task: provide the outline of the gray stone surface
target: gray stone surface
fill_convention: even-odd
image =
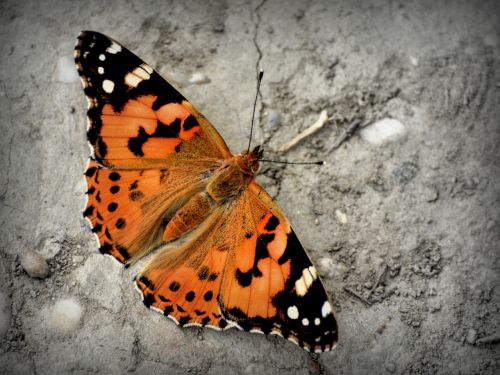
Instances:
[[[151,373],[271,374],[468,373],[494,374],[500,372],[500,344],[476,345],[482,338],[498,336],[500,300],[500,196],[500,38],[498,1],[271,1],[107,1],[6,1],[0,2],[0,272],[0,291],[9,305],[1,310],[7,333],[0,335],[0,373],[24,374]],[[183,93],[215,124],[235,153],[247,146],[257,68],[266,69],[258,106],[254,143],[264,143],[267,157],[292,161],[327,160],[324,167],[265,165],[258,179],[284,208],[314,262],[321,262],[323,282],[334,303],[339,324],[340,338],[337,349],[316,359],[286,340],[230,330],[223,333],[193,328],[181,329],[160,315],[145,309],[131,283],[137,267],[125,270],[98,254],[94,238],[81,214],[85,202],[83,173],[89,153],[85,138],[86,104],[81,87],[67,69],[77,34],[83,29],[102,31],[129,47],[166,77],[177,80]],[[405,125],[405,138],[380,146],[372,146],[356,134],[335,151],[326,152],[353,120],[369,123],[392,117]],[[73,295],[85,312],[77,329],[66,335],[54,335],[43,321],[42,308]],[[324,108],[335,120],[283,156],[273,152],[313,122]],[[40,252],[47,261],[51,272],[45,280],[32,279],[20,268],[19,257],[27,248]],[[208,77],[208,84],[187,84],[194,73]],[[337,211],[346,215],[346,223],[339,222]]]

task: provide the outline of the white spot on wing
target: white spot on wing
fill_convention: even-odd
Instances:
[[[97,72],[98,70],[98,73],[102,75],[103,73],[104,75],[104,68],[102,67],[98,67]]]
[[[112,81],[108,80],[104,80],[102,84],[102,87],[105,92],[108,93],[108,94],[113,92],[114,88],[114,83]]]
[[[322,310],[321,310],[323,318],[324,318],[331,313],[331,306],[329,302],[327,301],[325,301],[322,307]]]
[[[125,82],[128,86],[133,88],[137,87],[142,80],[137,76],[132,73],[128,73],[125,77]]]
[[[316,326],[320,325],[320,319],[319,318],[315,318],[314,323]]]
[[[150,75],[149,71],[150,69],[152,73],[152,70],[151,68],[145,64],[141,64],[139,67],[135,68],[132,72],[127,74],[125,78],[125,81],[128,86],[134,88],[138,86],[141,81],[150,79]]]
[[[302,319],[302,325],[304,326],[308,326],[309,324],[309,320],[307,318],[303,318],[305,319]]]
[[[312,284],[317,278],[317,273],[316,269],[312,266],[307,267],[309,268],[304,268],[302,272],[302,276],[295,282],[295,290],[297,295],[300,296],[304,296],[307,292],[307,291]]]
[[[297,319],[299,316],[299,312],[296,306],[290,306],[287,310],[287,314],[290,319]]]
[[[307,288],[304,281],[302,277],[296,281],[295,286],[296,294],[300,296],[304,296],[306,294],[307,290]]]
[[[113,54],[115,54],[121,51],[122,49],[122,47],[116,43],[114,41],[106,50],[106,52]]]
[[[105,61],[106,58],[104,54],[100,54],[99,56],[99,60],[101,61]]]

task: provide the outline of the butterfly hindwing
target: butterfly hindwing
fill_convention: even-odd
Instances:
[[[186,99],[147,64],[117,42],[97,32],[81,32],[75,51],[75,60],[89,104],[88,114],[89,124],[87,133],[88,139],[93,148],[95,160],[105,166],[116,168],[134,169],[161,168],[183,160],[206,159],[220,159],[231,154],[223,140],[212,125]]]
[[[223,316],[248,331],[278,334],[288,338],[308,350],[318,352],[332,350],[337,340],[337,327],[327,295],[315,269],[281,211],[266,192],[253,182],[248,191],[242,195],[241,202],[247,209],[243,211],[246,218],[242,224],[242,232],[238,238],[227,262],[224,274],[224,280],[219,297]]]
[[[217,298],[222,280],[223,271],[228,253],[227,249],[223,247],[220,237],[225,227],[222,210],[217,210],[196,230],[190,234],[182,245],[174,248],[167,246],[159,251],[140,273],[136,280],[136,285],[143,295],[143,301],[146,306],[155,308],[182,326],[192,325],[207,326],[217,329],[225,329],[228,325],[227,321],[222,317]]]
[[[204,164],[186,165],[182,167],[171,167],[162,169],[130,170],[117,170],[101,168],[96,161],[91,160],[85,174],[88,188],[87,193],[87,204],[83,215],[91,222],[93,232],[97,235],[102,253],[111,255],[121,262],[127,264],[136,260],[160,244],[167,220],[174,214],[175,210],[194,194],[203,188],[202,176],[210,167]]]

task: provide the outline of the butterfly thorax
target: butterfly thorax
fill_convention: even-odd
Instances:
[[[220,167],[214,174],[207,184],[206,191],[215,202],[223,202],[238,195],[247,188],[252,181],[259,167],[258,159],[262,156],[262,152],[258,146],[252,152],[246,150],[239,154],[225,160]]]

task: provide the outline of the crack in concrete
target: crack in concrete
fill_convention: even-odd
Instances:
[[[261,22],[261,16],[259,10],[263,7],[267,0],[262,0],[253,11],[252,15],[252,19],[254,23],[254,28],[253,43],[258,53],[258,57],[256,63],[256,73],[258,76],[260,69],[260,64],[263,57],[263,54],[258,42],[259,26]],[[263,112],[264,104],[262,95],[259,91],[258,95],[260,99],[261,103],[259,110],[257,123],[259,127],[262,135],[263,134],[262,123]],[[253,15],[255,13],[255,18]]]
[[[9,142],[9,149],[7,161],[6,174],[7,179],[6,182],[4,190],[0,195],[0,201],[6,200],[5,199],[6,195],[8,191],[8,189],[10,182],[10,171],[11,161],[12,147],[14,136],[13,134]]]
[[[267,0],[262,0],[254,9],[252,13],[252,20],[254,24],[254,28],[253,43],[256,49],[258,56],[256,63],[256,74],[259,74],[260,69],[260,65],[263,57],[263,53],[258,42],[258,36],[260,28],[261,18],[260,9],[266,4]],[[261,105],[258,112],[258,118],[257,123],[261,132],[262,136],[264,132],[262,121],[264,110],[265,105],[260,90],[258,94],[260,99]],[[276,178],[275,175],[277,173],[273,173],[272,176],[267,175],[276,181],[277,188],[277,192],[272,198],[274,201],[278,197],[280,193],[282,188],[281,183],[281,178]],[[286,168],[284,167],[276,168],[278,174]],[[271,138],[266,140],[264,136],[263,144]]]

